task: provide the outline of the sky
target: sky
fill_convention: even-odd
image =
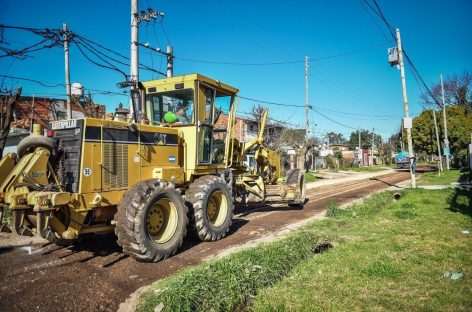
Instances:
[[[241,96],[262,100],[261,104],[270,108],[270,116],[292,127],[305,128],[305,107],[266,105],[264,101],[304,106],[305,102],[305,56],[309,56],[309,103],[316,109],[309,112],[310,133],[320,137],[332,130],[347,136],[358,128],[373,130],[386,138],[398,131],[403,114],[403,106],[400,73],[396,67],[390,67],[387,61],[387,49],[395,45],[384,24],[361,0],[313,1],[242,1],[216,0],[139,0],[139,9],[144,10],[150,7],[166,14],[163,20],[140,24],[139,42],[164,49],[169,42],[174,46],[175,64],[175,75],[198,73],[211,77],[238,88]],[[404,48],[427,84],[439,81],[440,72],[445,76],[472,70],[470,59],[472,48],[472,0],[428,1],[399,0],[395,1],[377,0],[378,4],[392,26],[400,29]],[[60,28],[66,22],[70,30],[115,51],[128,56],[130,41],[130,0],[100,1],[17,1],[1,0],[0,5],[0,24],[41,28]],[[64,83],[64,58],[62,46],[31,53],[24,61],[8,57],[0,57],[0,74],[37,80],[51,84]],[[70,54],[71,82],[79,82],[89,89],[119,91],[116,84],[125,80],[122,74],[96,66],[85,59],[73,44]],[[23,86],[23,95],[65,98],[65,88],[60,86],[53,88],[42,86],[36,83],[0,77],[8,88]],[[24,31],[5,29],[0,47],[19,48],[38,42],[41,38]],[[419,98],[421,91],[414,79],[410,68],[406,66],[406,78],[410,115],[415,116],[423,109]],[[166,60],[150,50],[140,49],[140,62],[165,73]],[[93,101],[106,105],[108,112],[113,112],[119,102],[128,105],[129,99],[124,95],[94,94]],[[243,117],[257,102],[241,99],[239,111]],[[140,80],[159,79],[159,75],[140,70]],[[235,64],[285,63],[270,65],[234,65]],[[188,61],[193,60],[226,63],[233,65]],[[129,66],[119,66],[122,71],[129,73]]]

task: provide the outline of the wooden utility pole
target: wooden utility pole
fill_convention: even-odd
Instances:
[[[64,49],[65,61],[65,82],[66,86],[67,104],[67,119],[72,119],[71,97],[70,73],[69,60],[69,42],[67,24],[64,23],[63,26]]]
[[[441,89],[443,114],[444,126],[445,136],[444,140],[445,148],[447,152],[444,153],[446,157],[446,167],[448,171],[450,168],[450,153],[448,136],[447,127],[446,108],[445,102],[443,81],[442,74],[441,72],[440,77]]]
[[[403,53],[401,39],[400,34],[400,30],[396,28],[396,33],[398,54],[398,58],[400,69],[402,88],[403,101],[404,111],[404,127],[406,127],[407,132],[408,150],[410,162],[410,166],[411,186],[412,188],[416,188],[416,178],[415,173],[413,169],[415,159],[412,141],[411,130],[411,126],[410,122],[405,126],[405,120],[410,121],[408,104],[405,74],[403,58]]]
[[[309,110],[308,89],[308,82],[309,70],[308,72],[309,66],[309,58],[307,55],[305,58],[305,94],[306,114],[306,120],[305,141],[305,169],[307,169],[307,163],[308,143],[308,138],[309,132],[308,134],[309,128]]]
[[[436,114],[434,108],[433,111],[433,115],[435,128],[437,143],[438,154],[439,160],[439,176],[441,173],[441,171],[443,171],[442,163],[442,159],[440,145],[439,135],[437,123]]]

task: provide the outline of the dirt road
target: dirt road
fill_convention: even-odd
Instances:
[[[314,216],[323,211],[329,202],[345,203],[365,196],[375,191],[386,188],[409,178],[409,172],[397,172],[374,178],[315,188],[308,191],[309,200],[304,208],[259,206],[255,209],[240,209],[236,211],[231,232],[225,239],[215,242],[203,243],[188,239],[177,255],[156,264],[140,263],[122,254],[113,235],[95,236],[74,247],[63,248],[53,245],[41,245],[14,251],[0,253],[0,311],[116,311],[120,303],[138,288],[171,274],[182,268],[196,264],[208,257],[229,248],[241,245],[249,241],[269,235],[280,230],[289,224],[301,221]]]

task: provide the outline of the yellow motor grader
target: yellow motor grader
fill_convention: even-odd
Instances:
[[[0,222],[4,211],[11,210],[13,231],[21,235],[39,235],[56,244],[69,244],[84,234],[115,232],[119,244],[125,253],[140,261],[156,262],[174,254],[181,245],[188,229],[203,241],[214,241],[223,238],[229,230],[232,221],[234,205],[248,205],[252,203],[284,203],[303,206],[305,199],[304,171],[296,169],[289,171],[285,182],[279,182],[280,158],[276,153],[263,145],[267,115],[266,111],[257,137],[248,142],[239,142],[233,134],[238,103],[237,89],[213,79],[197,74],[190,74],[140,83],[136,83],[133,97],[139,105],[133,104],[136,122],[88,118],[75,119],[50,122],[48,131],[49,137],[41,135],[41,128],[36,124],[34,133],[20,142],[16,153],[8,153],[0,160]],[[228,109],[228,123],[223,127],[217,127],[217,108]],[[245,165],[244,161],[248,153],[254,153],[256,164],[255,169]]]

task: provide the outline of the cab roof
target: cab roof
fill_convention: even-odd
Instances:
[[[141,82],[146,88],[162,86],[163,85],[176,84],[194,81],[201,81],[211,86],[231,94],[237,94],[239,90],[238,89],[223,83],[221,81],[217,80],[204,76],[200,74],[192,74],[182,75],[180,76],[168,77],[160,79]]]

